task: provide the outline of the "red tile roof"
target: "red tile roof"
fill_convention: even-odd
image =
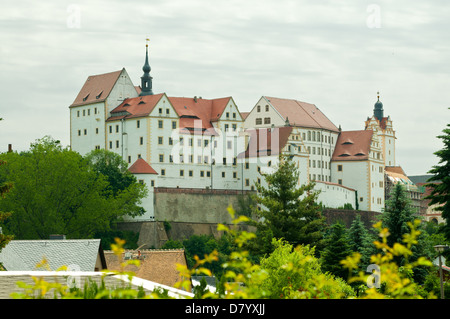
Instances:
[[[71,106],[71,107],[76,106],[105,101],[120,75],[122,70],[117,71],[98,75],[89,76]]]
[[[340,130],[313,104],[308,103],[295,100],[291,99],[284,99],[272,97],[265,97],[275,108],[281,115],[285,120],[288,119],[290,124],[294,126],[298,126],[314,128],[320,128],[336,132]]]
[[[245,132],[250,133],[250,139],[246,151],[238,155],[239,158],[259,157],[266,156],[276,155],[280,154],[282,150],[285,146],[288,140],[293,128],[289,126],[287,127],[266,128],[250,129]]]
[[[157,174],[157,173],[144,159],[140,158],[128,169],[130,173],[137,174]]]
[[[370,148],[372,139],[373,131],[371,130],[359,130],[357,131],[342,131],[339,136],[337,140],[334,152],[332,157],[332,161],[342,161],[363,160],[367,160],[369,157]]]
[[[180,118],[179,122],[180,132],[185,133],[193,133],[197,125],[200,130],[198,133],[205,134],[216,134],[212,123],[218,120],[221,116],[231,97],[212,99],[177,97],[167,97],[170,103]],[[126,118],[141,117],[149,115],[162,97],[164,93],[150,95],[126,99],[117,107],[111,111],[111,116],[108,121]]]

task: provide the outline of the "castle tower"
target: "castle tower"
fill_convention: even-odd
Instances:
[[[368,117],[365,123],[365,130],[372,130],[378,134],[381,145],[384,161],[385,166],[396,166],[395,146],[395,142],[396,138],[395,133],[392,122],[390,116],[385,117],[384,115],[383,104],[380,100],[379,91],[378,94],[378,99],[374,105],[374,108],[372,117]]]
[[[141,78],[141,93],[138,95],[142,96],[149,95],[153,95],[152,86],[152,78],[150,75],[151,68],[149,64],[148,57],[148,43],[146,43],[146,56],[144,65],[142,69],[144,72],[143,76]]]

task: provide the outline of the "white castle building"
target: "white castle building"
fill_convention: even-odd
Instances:
[[[72,150],[84,155],[95,149],[106,149],[120,155],[129,165],[129,171],[148,187],[149,194],[142,204],[147,214],[132,220],[154,220],[153,199],[155,187],[242,190],[254,190],[255,181],[265,184],[263,174],[277,167],[279,154],[284,153],[292,156],[300,171],[299,185],[316,180],[316,188],[321,191],[319,199],[325,206],[334,208],[349,204],[362,210],[381,212],[384,207],[384,166],[395,166],[395,135],[390,118],[383,117],[382,103],[378,100],[375,106],[374,115],[366,121],[364,131],[340,131],[316,105],[295,100],[262,96],[250,112],[241,113],[232,97],[205,99],[201,97],[172,97],[164,93],[153,94],[147,45],[141,86],[135,86],[124,68],[118,71],[88,77],[70,108],[70,141]]]

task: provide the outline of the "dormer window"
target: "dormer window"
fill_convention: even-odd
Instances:
[[[102,90],[96,97],[96,99],[99,99],[103,92]]]

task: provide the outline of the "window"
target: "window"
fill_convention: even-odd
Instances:
[[[236,114],[237,113],[233,112],[233,118],[236,119]]]
[[[163,128],[163,121],[162,120],[158,120],[158,128]]]
[[[227,165],[226,164],[227,160],[226,162],[226,157],[224,157],[223,160],[223,165]]]
[[[159,161],[160,163],[164,162],[164,154],[159,154]]]
[[[225,172],[222,172],[222,178],[225,178],[226,175]]]
[[[197,142],[199,148],[200,146],[201,148],[202,142],[202,140],[200,139],[198,139],[198,144]]]
[[[212,176],[211,175],[211,172],[210,171],[206,171],[207,178],[208,177]]]
[[[200,164],[202,163],[202,157],[200,154],[197,159],[197,163]]]
[[[270,124],[271,120],[270,117],[266,117],[265,119],[264,117],[264,124]]]
[[[204,171],[200,171],[200,177],[204,177]]]
[[[139,128],[140,128],[140,120],[137,120],[136,123],[136,127]]]
[[[226,112],[226,118],[229,118],[229,112]]]
[[[131,163],[131,156],[128,156],[128,163]]]
[[[176,121],[172,121],[172,129],[176,129],[177,125],[177,122]]]
[[[159,136],[158,139],[158,144],[161,145],[163,144],[163,137]]]
[[[140,137],[140,145],[143,145],[143,139],[144,141],[143,137]]]
[[[338,184],[342,185],[342,179],[338,179]]]
[[[78,136],[81,136],[81,130],[78,130]]]
[[[261,112],[261,106],[259,105],[257,105],[257,112]]]
[[[161,175],[164,176],[165,176],[165,169],[161,169]]]
[[[224,126],[224,130],[227,132],[229,129],[229,124],[225,124]]]
[[[227,141],[227,149],[232,149],[232,141]]]
[[[154,187],[155,185],[155,181],[153,180],[151,180],[151,187]]]
[[[119,125],[116,125],[116,133],[120,132],[119,131]]]
[[[249,179],[245,179],[245,186],[249,186],[250,184],[250,183]]]
[[[109,128],[109,133],[112,133],[112,125],[110,125]]]
[[[116,148],[119,148],[119,140],[116,140]]]
[[[169,162],[172,163],[173,163],[173,155],[169,155]]]
[[[265,107],[265,111],[268,112],[269,111],[269,107],[267,104]]]
[[[343,171],[343,169],[342,165],[338,165],[338,171]]]
[[[237,176],[237,172],[233,172],[233,178],[235,178],[236,180]]]
[[[257,125],[261,125],[262,123],[262,118],[256,118],[255,121],[256,126]]]
[[[208,140],[204,140],[204,147],[207,147],[209,142]]]
[[[183,177],[184,175],[184,170],[180,170],[180,177]]]
[[[162,108],[159,108],[159,114],[162,114]]]
[[[207,164],[209,159],[209,157],[208,156],[204,156],[204,164]]]
[[[169,139],[168,143],[169,145],[173,145],[173,140],[170,136]]]
[[[166,109],[166,115],[169,115],[170,111],[169,109]]]
[[[99,129],[97,127],[96,129],[96,134],[100,133],[99,132]]]
[[[237,125],[236,124],[232,124],[232,130],[235,131],[237,130]]]
[[[249,162],[246,162],[245,164],[245,168],[248,169],[249,169]]]
[[[80,117],[80,111],[78,109],[77,113],[77,117]]]
[[[109,144],[109,148],[112,149],[113,147],[112,141],[110,141]]]

